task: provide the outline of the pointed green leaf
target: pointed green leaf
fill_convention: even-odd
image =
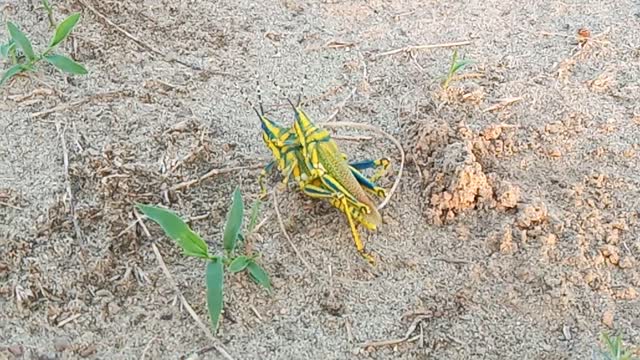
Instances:
[[[452,73],[455,73],[460,70],[465,66],[472,63],[472,61],[470,60],[463,60],[459,61],[454,65]]]
[[[188,226],[183,220],[172,211],[158,207],[147,205],[138,204],[137,207],[147,216],[162,227],[167,236],[174,240],[183,250],[185,255],[203,258],[208,258],[208,251],[206,243],[194,232]]]
[[[82,75],[87,74],[87,70],[83,66],[71,59],[65,56],[61,55],[48,55],[44,57],[46,61],[50,63],[59,69],[65,72],[69,73]]]
[[[253,260],[250,260],[247,266],[248,271],[251,278],[258,284],[262,286],[266,289],[270,291],[271,289],[271,285],[269,277],[265,270]]]
[[[80,18],[80,13],[74,13],[61,22],[57,27],[54,35],[49,46],[51,48],[56,46],[67,38],[79,20]]]
[[[239,188],[236,187],[233,194],[232,204],[228,213],[223,236],[223,242],[225,251],[230,254],[234,251],[239,233],[242,225],[243,217],[243,206],[242,197]]]
[[[23,51],[29,60],[35,60],[35,54],[32,47],[31,43],[26,36],[16,25],[11,22],[7,22],[7,27],[10,35],[15,42]]]
[[[235,258],[231,263],[228,268],[229,272],[235,273],[243,271],[247,266],[248,265],[250,260],[246,256],[242,255]]]
[[[218,327],[219,321],[223,306],[223,285],[224,281],[223,262],[221,258],[217,257],[212,260],[207,262],[206,273],[207,303],[210,319],[214,333]]]
[[[8,69],[2,76],[0,79],[0,85],[4,84],[7,81],[12,77],[25,70],[25,67],[21,64],[16,64]]]

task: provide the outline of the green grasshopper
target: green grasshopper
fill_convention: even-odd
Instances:
[[[259,180],[263,196],[266,192],[262,180],[277,166],[284,176],[283,183],[287,184],[291,176],[298,183],[302,191],[310,197],[327,200],[335,207],[345,214],[349,223],[354,241],[358,250],[368,261],[373,262],[373,258],[364,252],[364,248],[356,228],[356,223],[360,223],[373,230],[379,223],[370,223],[367,215],[370,211],[368,205],[362,203],[329,174],[325,174],[323,178],[314,178],[310,176],[311,172],[310,168],[302,153],[303,148],[297,137],[294,129],[286,128],[271,120],[264,115],[264,110],[260,103],[260,112],[254,108],[261,122],[263,140],[272,153],[275,159],[268,163],[261,172]],[[386,196],[386,192],[374,183],[386,170],[390,163],[386,158],[347,163],[347,158],[345,154],[338,152],[338,157],[345,163],[348,170],[362,188],[377,196],[382,197]],[[359,172],[366,169],[379,167],[383,168],[369,179]]]

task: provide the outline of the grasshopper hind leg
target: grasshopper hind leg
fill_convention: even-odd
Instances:
[[[356,249],[364,259],[372,265],[375,265],[375,260],[373,256],[367,252],[357,229],[357,225],[354,219],[354,213],[360,211],[354,204],[350,204],[349,200],[343,193],[337,192],[333,192],[324,187],[307,184],[303,188],[304,193],[313,198],[330,199],[331,204],[339,210],[344,213],[347,219]]]

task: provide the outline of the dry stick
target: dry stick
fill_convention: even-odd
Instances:
[[[141,355],[140,360],[144,360],[148,351],[150,348],[152,344],[157,338],[157,336],[154,336],[148,343],[143,350],[143,351]]]
[[[200,182],[210,177],[223,174],[249,169],[254,169],[263,167],[263,164],[256,164],[252,165],[233,167],[218,169],[214,169],[197,179],[186,181],[173,186],[170,190],[179,190],[191,186]]]
[[[166,54],[156,49],[130,33],[121,27],[114,23],[108,18],[104,15],[98,11],[91,5],[84,0],[78,0],[81,4],[92,12],[116,30],[136,43],[142,47],[147,49],[152,52],[164,58],[166,57]],[[168,61],[173,61],[177,63],[195,70],[201,70],[198,66],[192,65],[177,59],[172,59]]]
[[[372,140],[372,137],[368,136],[358,136],[338,135],[333,135],[332,138],[337,140],[354,141],[365,141]]]
[[[456,42],[436,44],[424,45],[413,46],[409,46],[405,47],[384,52],[374,55],[374,57],[380,57],[390,55],[392,55],[403,52],[409,52],[417,50],[423,50],[437,48],[443,48],[461,46],[467,45],[471,44],[471,41],[459,41],[461,42]]]
[[[31,116],[33,118],[42,117],[47,115],[74,107],[82,105],[93,100],[98,99],[104,97],[108,97],[121,94],[127,90],[117,90],[115,91],[111,91],[103,93],[97,94],[92,95],[84,99],[73,101],[68,103],[62,104],[50,109],[38,112],[32,113]]]
[[[77,238],[78,244],[83,249],[84,241],[79,223],[75,209],[75,201],[73,193],[71,189],[71,182],[69,172],[69,160],[68,151],[64,135],[64,129],[60,130],[60,123],[56,121],[56,129],[60,138],[62,146],[64,170],[65,184],[67,195],[69,199],[70,214],[72,219],[74,229]]]
[[[0,206],[3,206],[15,209],[16,210],[23,210],[23,209],[19,207],[6,202],[0,201]]]
[[[338,105],[336,109],[325,121],[327,122],[331,120],[336,117],[339,112],[343,109],[346,104],[346,102],[350,100],[354,95],[357,90],[357,86],[351,90],[351,91],[347,97]]]
[[[523,100],[523,97],[511,97],[513,98],[509,98],[501,99],[495,104],[483,110],[483,112],[488,112],[503,108],[512,104],[519,101]]]
[[[403,338],[387,340],[380,341],[376,341],[366,342],[359,345],[364,348],[369,347],[379,347],[391,345],[395,345],[400,343],[414,341],[420,338],[420,334],[411,339],[411,335],[415,330],[422,320],[429,318],[429,316],[418,316],[414,320]]]
[[[209,329],[200,319],[188,302],[180,290],[175,280],[168,269],[155,243],[152,238],[150,233],[138,212],[134,210],[136,218],[147,238],[152,241],[151,244],[152,248],[159,265],[170,284],[180,299],[182,304],[187,310],[187,311],[194,320],[196,324],[206,335],[214,343],[213,347],[227,360],[234,360],[225,349],[220,345],[216,345],[217,339],[210,333]]]
[[[57,327],[62,327],[68,323],[77,319],[83,315],[84,314],[78,313],[80,314],[73,315],[63,320],[59,323],[58,323]]]
[[[338,105],[336,109],[324,122],[328,122],[337,116],[338,113],[344,108],[346,104],[355,94],[357,90],[357,86],[354,86],[353,88],[346,98]],[[362,61],[363,67],[363,74],[361,82],[363,82],[367,80],[368,75],[368,71],[367,66],[365,61],[364,60]]]
[[[71,102],[56,106],[56,107],[46,110],[30,114],[33,119],[34,118],[45,116],[55,112],[82,105],[88,102],[89,102],[90,98],[86,98],[88,99],[84,99]]]
[[[297,256],[305,266],[310,273],[313,274],[315,273],[310,265],[301,254],[297,248],[292,241],[288,233],[287,232],[283,222],[282,217],[279,210],[279,206],[275,189],[272,193],[275,212],[282,232],[285,237],[293,249]]]
[[[384,131],[379,128],[372,125],[352,122],[342,121],[337,122],[330,122],[320,124],[326,127],[349,127],[359,129],[369,130],[379,134],[385,137],[391,141],[398,149],[400,153],[401,157],[401,161],[399,170],[395,181],[392,187],[387,196],[382,203],[378,206],[378,210],[380,210],[387,205],[387,204],[399,185],[402,175],[404,167],[405,161],[405,154],[400,142],[391,135]]]

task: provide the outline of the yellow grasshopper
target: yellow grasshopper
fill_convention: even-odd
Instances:
[[[338,207],[347,217],[356,247],[363,257],[371,263],[375,263],[373,257],[365,251],[364,247],[351,214],[358,215],[357,222],[371,230],[375,230],[382,222],[382,218],[373,200],[369,197],[368,192],[382,198],[386,195],[385,191],[378,187],[363,186],[363,181],[353,172],[346,158],[330,135],[328,131],[315,125],[309,118],[300,106],[300,101],[295,105],[289,101],[295,112],[294,130],[301,147],[300,151],[306,167],[306,179],[302,179],[300,186],[304,188],[307,184],[320,181],[325,189],[331,190],[331,194],[314,194],[318,197],[328,197],[334,206]],[[389,163],[388,159],[383,159],[386,163],[384,171]]]
[[[374,231],[380,220],[375,218],[372,222],[370,215],[372,211],[370,207],[372,203],[367,204],[363,203],[330,174],[325,173],[320,176],[313,176],[309,162],[305,159],[301,142],[298,138],[295,129],[286,128],[266,117],[260,103],[260,112],[254,108],[261,122],[263,140],[274,156],[274,160],[268,163],[260,174],[259,182],[261,187],[262,195],[267,194],[262,180],[276,165],[284,177],[283,183],[287,184],[291,176],[298,183],[302,191],[310,197],[327,200],[335,207],[345,214],[349,223],[356,247],[363,257],[373,263],[373,258],[364,252],[364,247],[356,228],[357,222]],[[359,184],[361,192],[363,188],[380,198],[386,196],[386,192],[374,183],[386,170],[390,163],[387,158],[348,163],[346,155],[338,151],[336,145],[336,154],[353,179]],[[367,178],[360,171],[370,168],[377,168],[382,167],[373,177]],[[300,117],[296,108],[296,118]],[[357,193],[361,198],[363,194]],[[374,206],[373,211],[377,212]]]

